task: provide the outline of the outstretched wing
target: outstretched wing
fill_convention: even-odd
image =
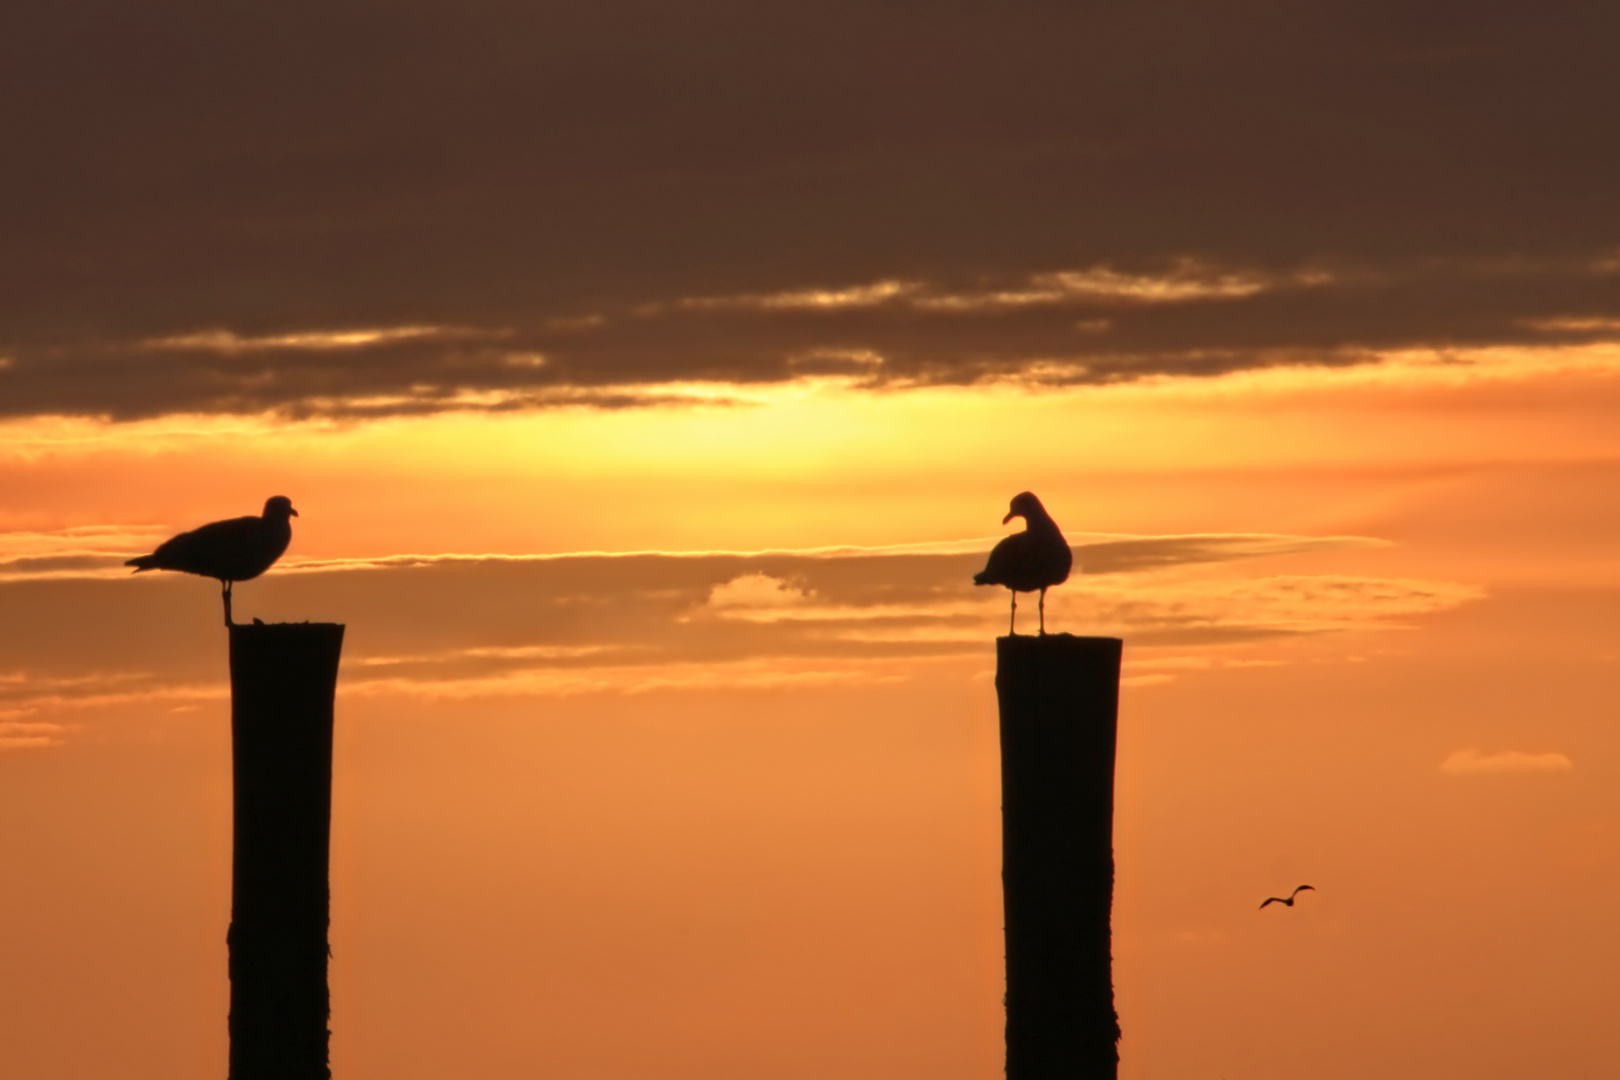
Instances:
[[[1302,885],[1297,887],[1290,896],[1290,900],[1301,891],[1316,891],[1313,886],[1307,885]]]
[[[1260,905],[1260,909],[1262,909],[1266,906],[1274,902],[1287,904],[1287,901],[1281,898],[1275,897],[1269,897]]]

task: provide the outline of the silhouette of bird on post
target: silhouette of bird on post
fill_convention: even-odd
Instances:
[[[1072,566],[1072,552],[1056,524],[1034,494],[1026,491],[1013,497],[1003,525],[1015,517],[1024,517],[1026,524],[1025,531],[1005,537],[991,551],[985,569],[974,577],[974,585],[1003,585],[1012,591],[1010,635],[1016,635],[1016,593],[1040,591],[1040,633],[1044,635],[1044,600],[1046,589],[1066,581]]]
[[[290,517],[299,515],[286,496],[275,496],[267,500],[261,517],[247,516],[210,523],[167,540],[151,554],[128,560],[125,565],[136,567],[136,574],[148,570],[174,570],[217,579],[221,582],[226,626],[232,626],[232,584],[260,576],[285,552],[291,538]]]
[[[1268,897],[1260,906],[1260,910],[1272,903],[1279,903],[1289,907],[1294,906],[1295,899],[1300,891],[1316,891],[1313,886],[1307,885],[1302,885],[1297,887],[1287,898],[1275,897]]]

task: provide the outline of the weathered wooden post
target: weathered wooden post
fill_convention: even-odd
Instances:
[[[1056,635],[999,637],[996,686],[999,697],[1003,804],[1003,868],[1006,956],[1007,1080],[1113,1080],[1117,1077],[1119,1026],[1114,1006],[1111,965],[1111,911],[1114,873],[1112,831],[1118,691],[1122,646],[1120,639]]]
[[[229,1080],[329,1080],[329,858],[334,702],[344,625],[305,623],[230,626],[234,795],[233,900],[228,942],[231,989]]]

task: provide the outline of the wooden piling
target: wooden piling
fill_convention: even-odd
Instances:
[[[999,698],[1003,797],[1003,867],[1006,961],[1007,1080],[1113,1080],[1117,1077],[1119,1026],[1114,1006],[1111,964],[1111,915],[1114,869],[1112,842],[1114,775],[1121,640],[1065,635],[999,637],[996,686]]]
[[[234,795],[233,896],[229,944],[230,1005],[229,1080],[329,1080],[329,861],[334,699],[344,626],[337,623],[232,625],[230,629]]]

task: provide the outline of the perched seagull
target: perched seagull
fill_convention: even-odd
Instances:
[[[1027,525],[1024,531],[1006,537],[993,548],[984,570],[975,576],[974,585],[1003,585],[1012,591],[1010,634],[1016,634],[1016,593],[1040,591],[1040,633],[1044,636],[1044,595],[1049,587],[1063,583],[1069,575],[1072,564],[1072,552],[1057,526],[1034,494],[1024,491],[1013,498],[1003,524],[1015,517],[1023,517]]]
[[[1302,885],[1297,887],[1287,898],[1273,897],[1268,897],[1260,906],[1260,910],[1272,903],[1280,903],[1286,906],[1292,907],[1295,902],[1295,898],[1299,892],[1305,890],[1316,891],[1313,886],[1307,885]]]
[[[151,554],[128,560],[125,565],[136,567],[136,573],[154,569],[180,571],[217,579],[221,582],[226,626],[232,626],[232,583],[254,578],[265,572],[286,550],[291,538],[290,517],[298,515],[287,497],[276,496],[267,500],[261,517],[247,516],[210,523],[167,540]]]

